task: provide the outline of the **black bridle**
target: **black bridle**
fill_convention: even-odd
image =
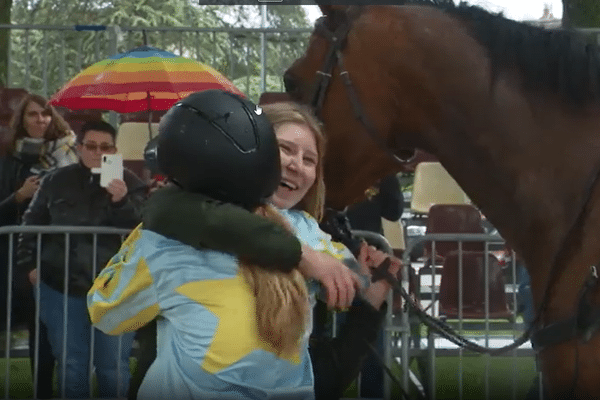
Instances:
[[[580,292],[575,315],[565,320],[542,325],[542,317],[549,303],[552,289],[558,280],[571,254],[569,245],[581,234],[581,227],[585,220],[593,191],[600,177],[600,162],[590,174],[590,179],[586,186],[579,213],[562,241],[561,245],[554,256],[544,294],[534,320],[525,333],[512,344],[499,348],[487,348],[470,341],[459,335],[447,325],[423,312],[420,307],[400,285],[394,285],[400,290],[403,297],[425,324],[432,328],[454,343],[471,350],[484,353],[499,354],[516,348],[530,339],[536,351],[573,339],[579,339],[586,342],[600,330],[600,306],[592,304],[592,297],[600,285],[600,281],[597,271],[599,266],[592,266],[588,276]],[[320,115],[336,64],[346,90],[348,98],[352,105],[355,116],[362,124],[371,138],[388,154],[403,162],[409,161],[400,159],[388,146],[364,112],[348,73],[344,66],[343,50],[353,21],[360,13],[360,7],[351,7],[343,20],[333,32],[326,24],[326,17],[322,17],[316,24],[315,33],[324,37],[331,43],[322,68],[318,71],[311,102],[318,116]],[[578,378],[578,358],[576,358],[575,371],[572,392],[574,392]],[[347,232],[338,236],[348,236]]]
[[[363,126],[369,136],[377,145],[382,150],[393,159],[401,163],[409,163],[413,161],[415,157],[415,152],[408,158],[404,158],[392,151],[386,142],[378,132],[374,125],[368,117],[360,103],[357,93],[344,66],[344,60],[342,51],[346,44],[347,37],[351,27],[352,20],[357,17],[360,11],[360,7],[352,7],[347,15],[346,23],[341,23],[335,31],[327,29],[325,17],[320,18],[317,22],[315,32],[324,36],[330,41],[331,45],[326,56],[323,67],[317,71],[317,78],[311,98],[311,105],[319,118],[325,99],[327,90],[330,84],[335,66],[337,65],[349,100],[352,106],[353,110],[355,116]]]

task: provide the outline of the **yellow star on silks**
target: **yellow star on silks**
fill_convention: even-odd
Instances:
[[[199,303],[211,311],[218,319],[217,327],[214,334],[213,339],[206,353],[202,368],[213,374],[233,364],[255,350],[262,350],[274,353],[272,346],[259,338],[256,321],[255,306],[255,298],[246,280],[239,273],[235,277],[226,279],[196,281],[187,283],[177,288],[177,292]],[[299,354],[297,353],[286,359],[291,362],[296,364],[300,363]]]

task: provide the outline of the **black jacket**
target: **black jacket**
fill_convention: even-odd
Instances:
[[[99,226],[133,228],[141,221],[141,207],[146,195],[146,186],[135,174],[128,170],[124,170],[124,180],[128,188],[128,193],[124,199],[117,203],[112,203],[108,191],[99,185],[99,175],[91,173],[88,168],[79,163],[53,171],[45,176],[23,217],[23,225]],[[92,273],[93,235],[70,235],[69,276],[68,285],[69,295],[85,296],[95,278]],[[42,236],[41,269],[41,280],[58,291],[64,292],[65,248],[65,234],[55,234]],[[118,235],[97,235],[97,272],[99,272],[120,247],[121,239]],[[36,234],[21,235],[18,255],[19,265],[27,270],[35,268],[36,248]]]
[[[347,313],[346,321],[340,327],[339,335],[335,338],[321,337],[311,337],[309,351],[311,357],[315,382],[315,394],[316,400],[335,400],[341,398],[345,390],[358,375],[361,369],[364,359],[370,354],[369,345],[374,346],[378,335],[382,328],[384,321],[387,307],[385,305],[379,310],[374,309],[370,304],[362,300],[356,300]]]
[[[22,185],[26,178],[32,175],[30,169],[32,164],[25,163],[12,155],[0,158],[0,226],[19,225],[21,222],[21,218],[30,201],[26,201],[16,204],[15,193]],[[26,314],[15,311],[22,307],[28,297],[28,283],[26,274],[19,270],[13,261],[13,308],[12,321],[13,325],[23,323],[26,318]],[[0,289],[0,324],[0,329],[5,328],[8,279],[8,253],[9,247],[8,234],[1,234],[0,239]],[[15,235],[14,245],[15,250],[17,241]]]
[[[20,220],[29,203],[28,200],[18,205],[15,200],[15,193],[22,185],[26,178],[32,175],[30,169],[32,165],[23,162],[19,159],[11,155],[8,155],[0,159],[0,226],[15,225],[20,224]]]

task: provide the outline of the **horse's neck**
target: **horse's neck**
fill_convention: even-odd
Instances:
[[[499,101],[499,105],[486,111],[480,110],[474,120],[446,127],[450,131],[433,133],[429,136],[431,149],[470,197],[530,266],[534,266],[539,271],[549,268],[557,251],[578,215],[588,193],[585,193],[594,170],[600,166],[600,118],[575,117],[555,104],[515,104],[511,107]]]

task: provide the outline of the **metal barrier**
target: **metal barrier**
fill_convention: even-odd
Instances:
[[[41,245],[43,236],[51,234],[63,234],[65,239],[65,286],[68,286],[68,274],[70,251],[70,235],[90,235],[92,240],[92,263],[91,268],[92,276],[96,276],[99,271],[105,266],[97,264],[97,247],[99,235],[118,235],[122,240],[131,230],[122,228],[106,227],[60,226],[6,226],[0,228],[0,238],[7,234],[8,238],[7,288],[6,323],[7,328],[4,348],[2,352],[6,361],[4,383],[4,398],[9,398],[11,357],[18,355],[23,356],[12,349],[11,340],[13,285],[12,285],[16,262],[14,254],[16,235],[21,234],[35,234],[37,239],[36,252],[36,266],[38,270],[38,277],[42,267],[41,262]],[[63,327],[64,332],[62,350],[62,379],[61,386],[62,390],[61,397],[65,397],[66,358],[67,316],[68,311],[67,302],[63,301],[64,310]],[[91,328],[91,339],[89,369],[90,374],[88,380],[89,388],[92,393],[92,386],[94,366],[94,329]],[[36,349],[38,346],[40,337],[39,314],[39,296],[35,296],[35,319],[36,323],[35,337]],[[33,361],[33,397],[37,398],[38,369],[39,363],[37,351]],[[120,359],[117,366],[118,372],[118,386],[121,387]],[[38,279],[34,289],[35,293],[39,293],[41,279]],[[117,351],[121,352],[121,340],[119,344]],[[68,290],[65,290],[64,299],[68,296]],[[120,393],[121,396],[126,396],[126,393]],[[29,357],[28,353],[25,357]]]
[[[504,246],[504,241],[500,236],[483,234],[428,234],[415,239],[408,244],[403,257],[404,266],[402,276],[402,287],[409,292],[409,268],[413,268],[410,259],[412,249],[425,242],[431,242],[432,259],[436,261],[435,242],[458,242],[459,265],[458,273],[459,315],[451,324],[454,329],[481,345],[488,347],[502,347],[497,342],[512,342],[525,328],[522,323],[518,323],[516,319],[502,323],[492,322],[489,317],[490,296],[489,287],[490,280],[488,259],[487,255],[491,253],[490,246]],[[386,365],[391,366],[399,357],[402,369],[402,384],[405,389],[409,388],[409,384],[419,384],[410,368],[411,360],[416,359],[422,372],[427,376],[425,388],[429,399],[436,399],[436,357],[455,356],[459,358],[459,366],[456,372],[458,395],[461,399],[465,397],[464,389],[463,358],[474,354],[454,345],[449,345],[431,329],[427,329],[426,349],[421,348],[424,344],[420,336],[422,327],[420,321],[413,317],[405,303],[402,310],[394,315],[390,306],[388,310],[386,331],[390,340],[386,340]],[[462,302],[463,294],[462,247],[464,242],[485,242],[485,274],[483,283],[485,288],[485,318],[475,324],[466,322],[462,315],[463,306]],[[516,318],[518,310],[517,287],[517,267],[514,252],[510,264],[504,271],[509,278],[505,288],[510,300],[512,313]],[[439,291],[436,279],[437,271],[433,262],[430,287],[430,300],[429,314],[436,315]],[[490,355],[481,355],[485,358],[484,379],[484,395],[487,400],[492,397],[490,390]],[[533,357],[534,353],[528,343],[506,355],[512,357],[515,366],[518,357]],[[391,399],[391,380],[386,376],[384,388],[385,398]],[[512,377],[512,399],[517,398],[516,387],[516,371]],[[464,333],[478,329],[483,333],[473,334]],[[400,340],[396,342],[393,338],[399,336]],[[508,333],[498,334],[499,331],[508,331]]]
[[[443,342],[431,329],[427,332],[426,349],[422,348],[423,341],[420,337],[421,324],[412,320],[409,312],[404,308],[395,315],[390,305],[387,312],[387,322],[384,334],[384,358],[388,367],[392,365],[394,359],[400,359],[402,368],[402,384],[405,389],[417,379],[409,368],[411,360],[416,359],[426,367],[428,398],[435,399],[436,377],[436,358],[446,356],[457,356],[461,359],[457,372],[459,398],[464,398],[463,383],[462,357],[471,356],[470,352],[453,347],[440,348]],[[94,244],[92,258],[95,259],[98,235],[119,235],[122,239],[130,230],[117,228],[101,227],[18,226],[0,227],[0,237],[7,235],[9,245],[7,272],[9,285],[7,287],[7,333],[3,355],[6,360],[4,385],[4,396],[8,399],[10,386],[10,358],[23,355],[11,348],[12,282],[16,264],[13,252],[16,235],[24,233],[37,235],[37,244],[36,265],[41,268],[41,250],[42,236],[50,234],[62,234],[65,238],[65,264],[68,264],[69,247],[68,242],[69,235],[91,235]],[[425,241],[432,241],[432,257],[435,253],[435,243],[442,241],[458,241],[459,255],[462,250],[462,243],[472,241],[484,241],[487,254],[491,244],[504,244],[503,239],[498,236],[479,234],[433,234],[423,236],[409,244],[405,252],[402,285],[408,291],[408,269],[412,268],[409,255],[412,248]],[[496,339],[491,328],[494,324],[487,314],[485,319],[479,322],[478,328],[482,328],[483,334],[470,338],[486,346],[493,346]],[[512,278],[510,283],[513,309],[515,316],[517,311],[516,274],[516,263],[513,255],[509,273]],[[367,232],[353,232],[379,246],[384,251],[391,253],[389,245],[383,237]],[[485,398],[490,398],[490,356],[484,355],[486,362],[484,372]],[[502,330],[510,329],[513,333],[502,339],[514,339],[516,332],[523,330],[522,325],[513,320],[501,325]],[[432,279],[431,302],[430,313],[435,314],[438,293],[435,282],[436,271],[433,267]],[[533,351],[525,346],[511,352],[515,365],[518,357],[532,357]],[[476,329],[461,318],[452,325],[459,331]],[[384,392],[387,400],[391,398],[391,379],[386,376],[384,380]],[[93,350],[93,328],[90,360],[90,374],[88,382],[91,389],[94,359]],[[37,396],[37,354],[34,361],[33,387],[35,399]],[[94,277],[102,267],[93,262],[91,267]],[[39,296],[36,301],[35,321],[39,321]],[[515,386],[517,377],[513,374],[513,388],[512,399],[517,398]],[[61,386],[64,392],[65,363],[63,362],[63,381]],[[35,333],[35,341],[39,342],[39,324]],[[488,287],[489,277],[486,271],[484,285]],[[486,303],[489,304],[489,293],[486,293]],[[63,344],[63,360],[66,355],[66,350]],[[387,303],[392,304],[391,292]],[[39,291],[39,279],[35,289]]]
[[[126,51],[142,44],[142,32],[147,35],[148,44],[207,64],[222,73],[240,89],[255,101],[264,91],[283,91],[283,72],[296,59],[303,55],[312,28],[204,28],[182,27],[127,27],[95,25],[54,26],[50,25],[0,24],[0,29],[10,29],[7,87],[20,87],[47,97],[55,92],[65,83],[87,66],[117,53]]]

